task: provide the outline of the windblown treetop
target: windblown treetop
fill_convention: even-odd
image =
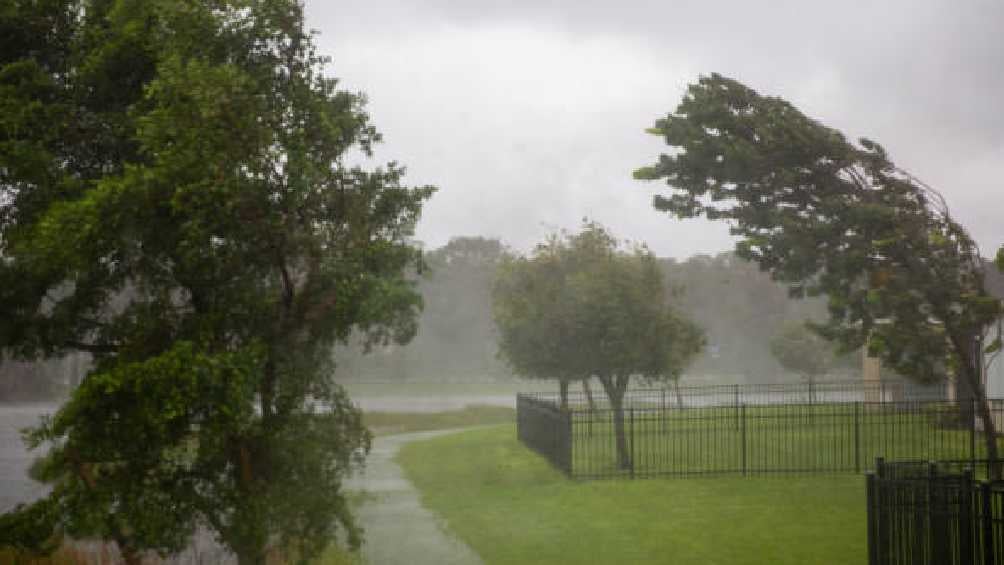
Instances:
[[[668,196],[655,196],[655,207],[680,218],[704,217],[728,221],[732,234],[740,237],[736,252],[770,272],[775,279],[789,283],[793,296],[827,294],[831,319],[818,329],[850,350],[866,343],[899,371],[927,381],[943,375],[950,346],[945,337],[971,342],[999,312],[999,303],[983,290],[982,260],[972,239],[949,215],[939,195],[894,165],[882,147],[866,138],[852,144],[840,133],[809,118],[781,98],[763,96],[734,80],[714,74],[691,85],[675,113],[657,121],[649,132],[663,137],[676,151],[635,172],[636,179],[665,179],[672,190]]]
[[[655,165],[636,170],[636,179],[666,179],[672,194],[655,198],[655,208],[682,218],[701,216],[728,221],[732,234],[740,237],[736,253],[757,263],[777,280],[787,282],[794,296],[826,294],[830,319],[812,327],[848,352],[864,346],[900,373],[923,382],[941,379],[953,371],[957,377],[962,422],[973,419],[972,408],[978,405],[990,460],[998,459],[994,427],[982,383],[982,336],[1001,313],[1001,303],[984,289],[984,261],[966,230],[952,219],[940,195],[894,165],[882,147],[866,138],[853,145],[840,133],[805,116],[783,99],[762,96],[738,82],[715,74],[691,85],[675,113],[657,121],[650,133],[662,136],[677,152],[661,156]],[[1000,347],[1000,335],[989,347]]]

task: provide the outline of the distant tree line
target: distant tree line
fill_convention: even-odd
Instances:
[[[491,320],[490,295],[493,280],[506,249],[499,240],[482,237],[455,237],[444,246],[424,254],[422,273],[416,276],[417,289],[424,301],[424,308],[419,319],[417,335],[406,345],[390,344],[367,348],[358,338],[335,349],[336,377],[340,379],[364,379],[375,381],[417,379],[447,381],[494,380],[509,378],[511,373],[497,357],[496,334]]]
[[[358,341],[335,350],[336,378],[387,381],[407,380],[456,381],[512,379],[514,373],[498,356],[498,335],[491,318],[491,286],[507,250],[499,240],[485,237],[458,237],[425,255],[426,268],[416,284],[425,301],[416,336],[409,344],[371,348],[368,353]],[[707,345],[694,360],[688,373],[756,382],[774,382],[791,378],[798,372],[785,369],[771,353],[771,339],[787,323],[825,317],[824,299],[792,300],[785,285],[773,281],[754,264],[741,259],[730,251],[713,255],[697,255],[681,261],[669,258],[656,259],[665,281],[664,292],[678,294],[675,303],[681,312],[694,321],[705,333]],[[855,360],[845,358],[841,369],[856,370]]]
[[[363,379],[371,381],[424,380],[446,381],[505,380],[513,378],[512,371],[498,355],[498,334],[491,319],[491,287],[507,248],[497,239],[478,236],[454,237],[446,245],[425,253],[422,273],[413,276],[424,303],[415,338],[405,346],[394,343],[370,346],[369,352],[359,338],[335,349],[336,377],[340,379]],[[788,323],[820,318],[826,314],[824,299],[791,300],[786,285],[773,281],[753,264],[728,251],[714,255],[696,255],[682,261],[663,257],[657,260],[666,282],[665,292],[678,292],[677,307],[704,330],[708,346],[698,354],[688,372],[692,375],[726,376],[751,382],[776,382],[798,371],[788,371],[771,352],[771,340]],[[37,363],[4,363],[0,369],[0,399],[12,400],[57,395],[74,383],[73,362],[56,360]],[[856,357],[843,359],[842,370],[857,370]]]

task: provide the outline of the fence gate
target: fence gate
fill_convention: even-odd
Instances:
[[[867,530],[869,565],[1004,565],[1004,482],[975,480],[971,462],[956,461],[936,462],[885,462],[878,458],[874,472],[867,473]],[[976,468],[981,471],[988,470],[987,461],[980,461]]]

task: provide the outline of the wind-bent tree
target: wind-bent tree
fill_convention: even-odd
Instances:
[[[379,138],[364,112],[362,97],[336,89],[303,26],[302,6],[294,0],[194,2],[183,0],[19,0],[0,9],[0,330],[0,350],[23,359],[49,358],[80,350],[93,354],[94,365],[65,406],[29,434],[31,447],[50,447],[38,474],[53,486],[48,498],[0,517],[0,543],[29,548],[52,542],[52,533],[114,540],[128,563],[137,563],[145,550],[168,554],[184,547],[198,524],[205,525],[245,563],[263,563],[267,550],[306,560],[325,547],[341,527],[353,545],[360,537],[340,488],[341,478],[369,447],[359,413],[329,380],[329,348],[355,329],[378,341],[409,339],[421,301],[404,271],[416,255],[408,240],[430,188],[406,189],[396,166],[370,171],[341,165],[348,150],[368,151]]]
[[[631,464],[624,426],[624,398],[631,378],[635,376],[655,381],[675,380],[704,344],[701,331],[692,323],[678,314],[671,303],[657,259],[643,246],[622,244],[596,223],[586,222],[579,234],[551,237],[528,257],[516,257],[502,267],[494,294],[495,315],[500,335],[500,350],[518,373],[545,378],[599,378],[613,410],[619,466],[628,469]]]
[[[655,196],[655,208],[680,218],[704,217],[729,223],[731,233],[739,237],[737,254],[756,262],[777,280],[789,283],[793,297],[826,295],[830,319],[813,327],[824,337],[837,341],[845,352],[864,346],[901,374],[926,382],[943,379],[954,371],[964,409],[973,397],[980,411],[988,457],[997,459],[994,425],[981,381],[981,339],[987,326],[1001,313],[1001,303],[984,290],[983,261],[975,244],[964,228],[952,219],[941,196],[894,165],[882,147],[866,138],[851,144],[841,133],[812,120],[782,99],[763,96],[734,80],[715,74],[693,83],[675,112],[658,121],[649,132],[663,137],[674,152],[635,172],[636,179],[667,181],[671,194]]]

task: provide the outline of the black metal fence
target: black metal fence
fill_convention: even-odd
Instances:
[[[743,384],[668,387],[656,389],[634,389],[627,392],[624,401],[624,407],[673,409],[677,408],[723,406],[744,404],[757,406],[765,405],[812,403],[844,403],[865,402],[870,403],[951,400],[951,388],[947,383],[919,384],[903,380],[888,380],[877,382],[863,382],[859,380],[835,380],[829,381],[798,383]],[[592,400],[581,391],[568,392],[567,401],[570,409],[580,409],[589,407],[610,408],[609,398],[600,390],[592,393]],[[520,393],[519,395],[558,405],[561,397],[555,392]]]
[[[520,441],[545,457],[554,465],[567,474],[572,474],[571,460],[572,446],[571,413],[551,403],[540,400],[520,393],[517,397],[517,436]]]
[[[550,460],[554,466],[574,478],[640,477],[669,475],[858,472],[867,470],[875,458],[974,461],[986,457],[981,428],[972,408],[963,411],[958,403],[948,399],[943,387],[920,387],[902,383],[868,386],[858,382],[832,382],[809,385],[752,385],[629,391],[619,411],[601,394],[594,395],[592,404],[582,395],[570,395],[564,407],[556,394],[520,394],[517,399],[518,439]],[[1004,402],[993,401],[995,420],[1004,420]]]
[[[869,565],[983,565],[1004,564],[1004,481],[977,480],[978,472],[990,476],[987,461],[959,461],[925,462],[918,461],[886,463],[879,459],[875,465],[875,472],[867,474],[867,525]]]

